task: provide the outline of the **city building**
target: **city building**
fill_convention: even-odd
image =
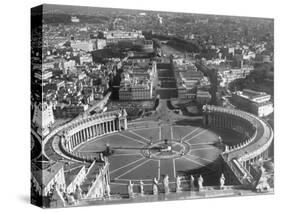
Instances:
[[[133,42],[134,49],[138,50],[136,51],[145,52],[153,52],[154,48],[153,50],[153,41],[151,40],[147,40],[139,39]]]
[[[71,22],[75,23],[79,23],[80,21],[80,19],[75,16],[72,16],[71,18]]]
[[[242,68],[237,68],[223,67],[218,67],[218,79],[220,83],[220,86],[224,87],[228,85],[231,82],[237,79],[243,78],[247,78],[245,77],[250,74],[250,72],[254,69],[253,66],[249,66],[243,65]]]
[[[73,49],[82,50],[88,52],[88,51],[92,51],[94,50],[94,46],[92,42],[93,41],[73,41],[71,42],[71,46]]]
[[[119,91],[119,100],[125,101],[128,100],[148,100],[153,98],[153,87],[155,86],[157,71],[157,65],[155,61],[149,61],[145,59],[143,60],[140,58],[135,58],[128,61],[129,64],[123,67],[124,71],[121,79]],[[143,62],[137,63],[138,60]]]
[[[103,34],[104,38],[105,38],[107,43],[117,43],[119,41],[125,40],[129,40],[144,39],[144,36],[143,36],[141,31],[126,31],[116,30],[114,31],[104,31]]]
[[[93,39],[95,47],[94,45],[94,49],[99,50],[99,49],[103,49],[107,44],[105,39]]]
[[[134,84],[126,85],[120,88],[119,91],[119,100],[125,101],[130,100],[147,100],[152,99],[152,87],[151,83],[146,83],[142,84]]]
[[[44,71],[48,69],[53,69],[54,67],[54,62],[50,61],[52,62],[44,62],[42,65],[42,71]]]
[[[81,55],[79,59],[80,59],[80,64],[83,65],[85,63],[90,63],[91,65],[92,61],[93,63],[92,56],[91,54],[83,54],[85,55]]]
[[[196,102],[201,105],[206,104],[208,104],[211,100],[211,95],[208,91],[198,90],[197,89],[196,98]]]
[[[84,113],[88,108],[88,105],[73,105],[75,104],[68,105],[62,104],[58,104],[56,107],[54,112],[56,117],[65,118],[72,118],[79,115],[80,114]]]
[[[271,99],[271,95],[267,94],[264,92],[259,92],[247,89],[242,90],[244,91],[238,91],[233,93],[231,99],[233,104],[237,106],[237,107],[241,109],[252,113],[260,117],[266,116],[272,113],[273,111],[273,103],[269,100]]]
[[[66,60],[62,61],[62,67],[64,71],[64,74],[68,74],[68,72],[75,69],[76,64],[75,60]]]

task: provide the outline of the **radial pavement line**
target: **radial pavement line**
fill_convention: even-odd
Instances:
[[[211,150],[209,149],[215,149],[215,147],[206,147],[202,148],[193,148],[189,151],[192,152],[190,151],[204,150],[209,150],[207,149]]]
[[[137,131],[147,129],[155,129],[159,128],[159,126],[156,126],[152,127],[142,127],[134,129],[129,129],[132,130]]]
[[[127,167],[142,160],[146,158],[143,157],[141,158],[136,160],[123,166],[116,169],[110,172],[110,174],[115,173],[115,172]]]
[[[209,142],[205,143],[200,143],[190,144],[190,146],[203,145],[211,145],[215,143],[216,142]]]
[[[121,183],[111,182],[108,184],[115,185],[127,185],[127,183]]]
[[[196,131],[200,129],[198,126],[197,128],[196,128],[190,132],[185,135],[185,136],[181,138],[182,140],[186,138],[188,136],[192,134]]]
[[[126,154],[114,154],[110,156],[112,157],[125,156],[132,156],[143,155],[140,153],[130,153]]]
[[[135,132],[131,130],[129,132],[147,141],[149,142],[151,141],[146,138]]]
[[[183,158],[187,160],[197,164],[201,166],[205,166],[205,165],[198,162],[192,159],[188,158],[187,159],[184,155]]]
[[[190,138],[184,141],[186,143],[190,145],[191,144],[187,141],[189,141],[202,134],[206,132],[207,130],[206,129],[202,131]]]
[[[127,174],[141,166],[150,161],[151,160],[145,160],[145,161],[134,167],[125,172],[120,175],[114,178],[118,180],[119,178]]]
[[[117,134],[119,135],[132,140],[136,142],[140,143],[144,145],[146,145],[146,143],[140,141],[134,138],[124,135],[120,133]]]
[[[110,134],[102,135],[99,137],[95,139],[94,137],[91,141],[87,142],[87,144],[89,144],[100,140],[107,137],[112,136],[111,132]]]
[[[196,159],[200,159],[210,162],[214,162],[214,161],[207,159],[203,157],[199,157],[195,155],[189,153],[185,154],[188,155]]]

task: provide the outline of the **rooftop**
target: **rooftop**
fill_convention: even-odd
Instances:
[[[240,96],[248,99],[253,100],[257,98],[266,97],[270,97],[270,95],[264,92],[260,92],[248,89],[244,89],[243,91],[237,91],[236,94]]]

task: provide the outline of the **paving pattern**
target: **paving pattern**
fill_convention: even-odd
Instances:
[[[110,175],[113,192],[122,193],[126,186],[129,180],[137,185],[141,179],[146,187],[151,187],[151,182],[155,176],[160,182],[166,174],[169,176],[170,183],[174,183],[176,176],[182,173],[186,173],[192,170],[203,168],[215,168],[209,164],[215,163],[222,150],[216,144],[218,141],[218,135],[210,130],[194,126],[170,125],[164,125],[156,127],[143,127],[107,135],[89,142],[75,150],[85,154],[97,154],[98,151],[103,151],[108,144],[115,152],[108,157],[110,164]],[[170,157],[162,157],[161,154],[165,154],[154,150],[151,153],[159,156],[148,157],[145,148],[150,147],[154,147],[163,144],[166,139],[173,146],[172,150],[178,155]],[[177,154],[182,151],[184,145],[186,147],[183,155]]]

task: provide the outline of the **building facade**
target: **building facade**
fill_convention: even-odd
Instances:
[[[123,101],[136,100],[147,100],[152,99],[153,95],[152,94],[152,87],[151,83],[146,83],[144,84],[133,84],[124,86],[119,89],[119,100]]]
[[[244,91],[238,91],[233,93],[231,99],[233,104],[239,108],[246,111],[250,112],[260,117],[262,117],[270,115],[273,111],[273,103],[269,100],[271,99],[271,95],[267,94],[264,92],[259,92],[247,89],[242,90]]]
[[[198,104],[202,104],[201,105],[210,103],[211,99],[211,95],[208,91],[198,90],[197,89],[196,97],[196,101]]]

